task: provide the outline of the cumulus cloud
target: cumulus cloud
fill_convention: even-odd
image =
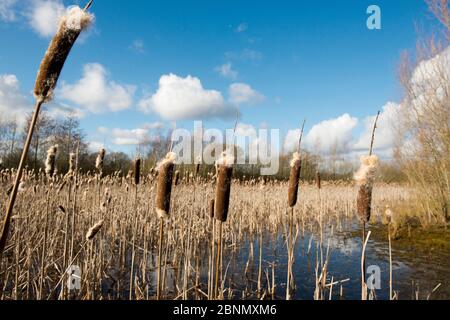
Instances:
[[[229,100],[232,104],[237,105],[252,105],[264,101],[265,97],[261,94],[255,90],[251,88],[248,84],[242,83],[235,83],[230,85],[229,92]]]
[[[93,113],[100,113],[108,111],[116,112],[127,109],[133,104],[133,96],[137,87],[130,85],[121,85],[109,79],[109,74],[101,64],[95,63],[84,65],[83,72],[83,76],[77,83],[73,84],[62,83],[60,88],[57,92],[62,99],[72,102],[85,109]]]
[[[25,95],[21,93],[19,81],[15,75],[9,74],[0,75],[0,114],[2,118],[6,117],[17,120],[21,125],[25,120],[26,116],[32,109],[32,104],[28,100]]]
[[[18,0],[0,0],[0,20],[2,20],[6,22],[11,22],[16,20],[16,13],[14,7],[17,1]]]
[[[90,141],[88,144],[88,151],[92,153],[95,153],[104,148],[106,148],[105,147],[104,143],[96,141]]]
[[[56,33],[58,26],[60,18],[64,15],[66,9],[61,0],[33,0],[30,11],[27,14],[28,19],[30,25],[34,31],[43,37],[48,37],[52,36]]]
[[[131,146],[150,143],[160,137],[151,133],[152,130],[160,129],[161,125],[160,123],[154,123],[152,124],[147,124],[140,128],[132,129],[127,129],[117,128],[111,129],[104,127],[98,127],[97,132],[101,134],[109,137],[114,145],[123,146]]]
[[[215,71],[219,73],[222,77],[229,79],[234,80],[236,79],[238,75],[238,71],[232,69],[232,65],[231,62],[229,62],[227,63],[222,65],[215,68]]]
[[[350,116],[349,114],[345,114],[337,118],[323,121],[313,126],[304,138],[305,147],[316,153],[328,153],[334,149],[339,153],[350,151],[352,148],[353,135],[351,134],[358,124],[358,119]],[[286,152],[292,151],[297,148],[301,130],[297,129],[295,130],[290,130],[285,139],[284,147]]]
[[[194,119],[217,118],[229,117],[235,113],[235,109],[226,102],[220,92],[215,90],[208,90],[204,88],[199,78],[189,76],[183,78],[173,74],[161,76],[159,83],[159,88],[153,95],[140,101],[138,105],[139,109],[146,113],[155,112],[164,119],[169,120],[185,120]]]
[[[380,115],[377,125],[376,138],[374,142],[374,149],[381,151],[389,151],[394,145],[396,136],[394,126],[398,118],[401,106],[399,104],[392,102],[388,102],[383,108],[383,110]],[[367,151],[370,145],[372,136],[373,128],[376,117],[375,115],[367,117],[364,121],[364,130],[352,148],[356,151]]]

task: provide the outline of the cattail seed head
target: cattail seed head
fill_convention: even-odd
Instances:
[[[295,152],[291,161],[290,166],[291,167],[289,183],[288,197],[289,207],[293,208],[297,203],[299,183],[301,170],[301,156],[299,152]]]
[[[179,181],[180,177],[180,173],[178,170],[176,171],[175,172],[174,185],[177,186],[178,186]]]
[[[217,178],[214,211],[214,215],[216,219],[222,222],[226,222],[228,215],[229,205],[231,189],[231,184],[233,172],[234,157],[226,152],[224,152],[221,158],[216,162],[217,172]]]
[[[139,158],[137,158],[134,163],[134,179],[135,185],[139,185],[140,181],[141,165],[141,159]]]
[[[174,163],[176,159],[176,153],[171,152],[166,155],[165,159],[160,162],[157,167],[158,175],[157,183],[156,200],[156,212],[159,218],[163,219],[168,217],[170,209],[170,204],[172,188],[174,167]]]
[[[86,235],[86,240],[89,241],[93,240],[94,238],[101,229],[103,225],[104,221],[105,220],[100,220],[99,222],[94,225],[94,226],[89,229]]]
[[[366,223],[370,221],[371,216],[373,183],[374,183],[376,171],[379,163],[378,157],[374,155],[370,156],[365,156],[361,157],[361,165],[359,169],[354,176],[354,180],[356,181],[358,186],[357,205],[357,212],[359,217],[361,221]]]
[[[51,147],[50,148],[47,152],[47,156],[45,166],[45,170],[46,174],[49,178],[53,178],[53,177],[55,174],[56,159],[56,155],[58,147],[57,145]]]
[[[214,218],[215,212],[214,213],[215,207],[215,200],[213,199],[211,199],[209,205],[209,214],[211,219]]]
[[[38,73],[34,90],[34,94],[38,100],[44,101],[48,101],[52,98],[52,94],[57,82],[65,62],[75,42],[82,31],[92,23],[94,17],[77,6],[73,6],[68,9],[65,15],[61,18],[58,30],[56,34],[53,38],[41,63]]]
[[[317,171],[316,174],[316,185],[319,190],[320,190],[322,185],[321,184],[321,178],[320,171]]]
[[[104,159],[106,152],[106,151],[103,147],[99,152],[97,158],[96,157],[96,162],[95,166],[99,173],[101,174],[103,171]]]

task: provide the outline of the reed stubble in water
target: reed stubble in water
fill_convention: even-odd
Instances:
[[[92,2],[91,0],[83,11],[77,6],[71,7],[61,19],[57,33],[52,40],[48,49],[41,63],[38,73],[34,90],[36,101],[36,105],[22,153],[13,189],[11,193],[6,215],[4,219],[0,240],[0,262],[2,257],[6,242],[11,221],[12,214],[25,163],[42,104],[49,101],[52,97],[53,90],[56,86],[58,79],[67,58],[77,38],[84,29],[89,26],[93,19],[92,15],[86,12]]]

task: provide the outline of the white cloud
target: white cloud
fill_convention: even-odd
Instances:
[[[19,81],[15,75],[5,74],[0,76],[0,112],[1,118],[7,117],[11,119],[15,119],[20,123],[18,124],[23,124],[28,113],[32,111],[32,105],[22,93],[21,94]]]
[[[238,75],[238,71],[232,69],[232,64],[229,62],[225,64],[217,67],[215,69],[216,73],[217,72],[223,77],[228,79],[235,80],[236,79]]]
[[[61,98],[72,102],[93,113],[100,113],[108,111],[116,112],[130,108],[133,102],[133,96],[137,87],[130,85],[120,85],[108,78],[108,74],[105,68],[101,64],[95,63],[84,65],[83,76],[76,84],[67,84],[63,82],[58,92]]]
[[[377,125],[376,135],[374,143],[374,149],[379,150],[388,151],[392,149],[394,145],[396,137],[394,127],[395,123],[397,120],[401,106],[397,103],[389,102],[383,107],[383,112],[381,112]],[[364,131],[352,148],[356,151],[367,151],[370,146],[374,124],[376,115],[367,117],[364,121]]]
[[[358,119],[350,116],[349,114],[345,114],[337,118],[323,121],[313,126],[311,130],[304,136],[304,144],[301,148],[307,148],[314,153],[320,153],[325,154],[330,152],[335,148],[336,152],[341,153],[351,151],[353,139],[352,133],[358,124]],[[295,130],[290,130],[285,139],[284,148],[286,152],[295,150],[298,146],[301,131],[299,128]]]
[[[46,105],[47,113],[49,116],[55,119],[61,119],[69,117],[73,117],[79,119],[81,119],[85,117],[85,112],[82,110],[75,108],[73,108],[64,104],[60,104],[53,102],[49,103],[51,104]]]
[[[33,0],[32,3],[30,12],[26,13],[29,20],[29,23],[33,30],[43,37],[49,37],[54,35],[57,31],[60,18],[65,14],[65,8],[61,0]]]
[[[265,97],[261,94],[253,89],[247,84],[243,83],[235,83],[230,85],[229,92],[229,100],[232,104],[237,105],[241,105],[245,104],[248,105],[252,105],[264,101]]]
[[[138,105],[140,110],[147,113],[151,112],[155,112],[163,118],[169,120],[180,120],[195,119],[216,118],[229,117],[235,113],[235,109],[227,104],[219,91],[204,89],[200,79],[190,76],[183,78],[173,74],[161,76],[159,83],[159,87],[155,94],[146,99],[142,99]]]
[[[313,126],[309,132],[305,137],[305,143],[313,150],[316,148],[325,153],[329,152],[334,149],[338,152],[346,152],[351,148],[352,138],[352,132],[358,124],[358,119],[350,116],[349,114],[345,114],[337,118],[328,120],[327,120]]]
[[[247,23],[242,23],[234,30],[238,33],[241,33],[247,31],[248,27]]]
[[[120,146],[131,146],[149,143],[158,139],[159,139],[159,135],[152,134],[152,130],[160,129],[162,124],[157,122],[158,123],[146,124],[140,128],[132,129],[126,129],[118,128],[110,129],[106,127],[98,127],[97,132],[106,137],[109,138],[112,144]]]
[[[16,20],[16,13],[14,9],[15,3],[16,5],[17,0],[0,0],[0,20],[6,21],[7,22],[11,22]]]
[[[97,141],[90,141],[88,144],[88,151],[92,153],[96,153],[100,151],[101,149],[105,148],[105,144]]]

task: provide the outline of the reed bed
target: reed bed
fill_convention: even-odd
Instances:
[[[98,174],[76,176],[75,180],[56,173],[51,179],[43,172],[36,175],[32,172],[25,172],[21,191],[18,195],[9,238],[0,267],[1,299],[156,299],[159,282],[161,299],[285,299],[279,292],[286,292],[285,277],[276,276],[288,269],[284,261],[268,261],[262,254],[262,247],[277,243],[280,238],[295,243],[309,232],[320,235],[322,229],[344,230],[357,220],[356,185],[321,181],[319,206],[317,185],[301,183],[298,202],[291,215],[287,214],[286,196],[289,189],[289,183],[254,181],[232,181],[227,218],[219,217],[214,212],[218,207],[214,180],[179,178],[178,185],[172,185],[170,208],[166,197],[159,198],[158,180],[162,176],[148,175],[121,177],[117,174],[100,178]],[[403,187],[374,184],[372,219],[381,219],[387,203],[407,199],[407,192]],[[346,279],[329,279],[329,252],[322,257],[317,256],[317,276],[312,272],[310,277],[318,279],[318,298],[323,299],[331,284]],[[0,205],[4,209],[8,199],[7,192],[15,177],[11,170],[1,171]],[[219,221],[222,229],[220,257],[214,257],[214,241],[211,246],[213,220]],[[75,266],[80,269],[80,289],[69,290],[70,275],[66,272]],[[333,249],[328,246],[327,235],[317,237],[313,245],[328,247],[327,252]],[[248,262],[240,271],[235,269],[242,258]],[[214,270],[219,260],[219,277],[211,274]],[[297,284],[292,276],[292,295],[297,289]],[[165,227],[161,237],[161,222]]]

